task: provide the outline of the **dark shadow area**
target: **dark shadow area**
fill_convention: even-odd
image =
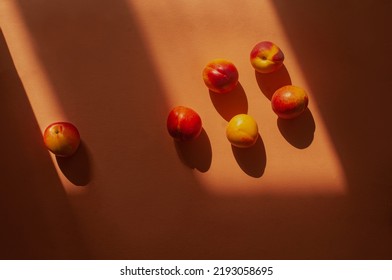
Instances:
[[[214,106],[217,111],[226,121],[230,121],[231,118],[238,114],[247,114],[248,110],[248,103],[245,91],[239,82],[236,87],[231,91],[227,93],[223,94],[217,94],[209,90],[210,98]]]
[[[306,260],[319,259],[326,260],[388,259],[390,255],[388,239],[391,233],[380,230],[383,222],[379,214],[385,206],[370,207],[369,203],[360,205],[355,199],[349,199],[342,197],[326,197],[322,195],[294,196],[280,194],[279,197],[274,196],[234,197],[218,197],[207,199],[203,202],[203,208],[189,214],[189,218],[183,225],[193,230],[188,232],[188,242],[183,244],[184,252],[179,255],[192,259],[204,258],[211,259],[233,259],[233,257],[240,259],[278,259],[289,260],[293,259]],[[213,248],[206,248],[203,243],[207,240],[214,244]],[[362,241],[372,241],[369,245]],[[220,230],[208,230],[212,227]],[[203,225],[198,228],[194,225]],[[262,243],[260,239],[267,240]]]
[[[57,162],[60,169],[67,179],[77,186],[86,186],[90,181],[92,176],[91,173],[92,172],[91,167],[90,156],[86,145],[82,139],[77,151],[70,157],[56,157]]]
[[[0,140],[2,151],[2,159],[0,163],[0,226],[0,259],[29,259],[33,258],[46,259],[69,258],[84,258],[88,257],[65,192],[56,172],[49,154],[44,145],[42,135],[27,97],[10,55],[3,33],[0,30],[0,126],[4,133]]]
[[[355,210],[358,217],[363,216],[363,225],[360,230],[353,224],[347,226],[346,231],[356,237],[349,242],[356,242],[359,248],[357,258],[392,258],[392,225],[391,221],[392,205],[392,173],[389,168],[392,155],[392,130],[388,129],[392,120],[390,112],[392,81],[390,71],[392,56],[391,48],[392,40],[389,29],[392,6],[390,1],[340,1],[336,0],[314,1],[303,0],[292,2],[279,0],[273,2],[299,62],[310,87],[311,97],[321,114],[347,178],[349,191],[344,203],[338,207],[343,214]],[[356,236],[357,231],[366,230],[366,235]],[[370,54],[370,49],[376,49],[375,53]],[[347,244],[341,244],[343,249]],[[374,218],[368,219],[371,214]],[[373,244],[368,246],[362,244]]]
[[[310,110],[306,109],[301,115],[293,119],[285,119],[277,118],[277,125],[279,130],[282,135],[290,144],[299,149],[304,149],[311,145],[313,141],[316,128],[316,125],[314,119]]]
[[[257,83],[260,89],[265,96],[270,100],[271,100],[272,96],[276,90],[282,87],[287,85],[291,85],[291,79],[288,71],[284,64],[277,71],[270,73],[265,74],[255,71],[255,75]]]
[[[202,172],[207,172],[211,166],[212,156],[212,149],[210,141],[207,134],[204,128],[199,136],[199,137],[190,141],[186,141],[182,142],[173,140],[174,142],[178,156],[184,164],[193,169],[194,168]]]
[[[233,154],[240,168],[248,175],[252,177],[258,178],[262,176],[264,172],[266,165],[267,160],[265,147],[262,139],[260,135],[259,135],[257,140],[255,144],[248,148],[239,148],[232,145]]]

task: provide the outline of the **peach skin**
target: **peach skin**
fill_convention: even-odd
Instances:
[[[241,148],[247,148],[253,146],[256,142],[258,138],[258,126],[256,121],[250,115],[246,114],[238,114],[231,119],[228,124],[226,128],[226,136],[229,141],[233,146]]]
[[[296,86],[288,85],[282,87],[275,91],[271,99],[271,103],[273,111],[282,119],[292,119],[298,116],[303,113],[306,109],[308,105],[309,99],[307,94],[305,90]]]
[[[68,157],[74,154],[78,148],[80,143],[80,135],[77,128],[73,124],[66,122],[56,122],[51,124],[45,129],[43,137],[44,139],[44,143],[48,150],[57,156],[64,157]]]
[[[202,130],[202,122],[200,117],[198,113],[192,109],[184,106],[177,106],[171,110],[168,116],[167,121],[167,129],[169,133],[175,140],[180,141],[188,141],[197,138],[200,134]]]
[[[205,84],[210,90],[216,93],[225,93],[229,92],[235,88],[238,82],[239,76],[238,70],[233,63],[225,59],[214,59],[206,65],[202,73]]]
[[[263,41],[256,44],[253,48],[250,54],[250,61],[255,70],[260,73],[271,73],[279,69],[283,64],[284,59],[284,55],[280,48],[274,43],[269,41]]]

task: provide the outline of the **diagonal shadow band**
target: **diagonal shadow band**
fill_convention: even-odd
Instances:
[[[0,260],[41,259],[78,259],[90,257],[82,240],[82,234],[79,228],[67,196],[49,155],[44,145],[41,131],[25,90],[24,86],[18,73],[2,30],[0,28],[0,125],[5,133],[0,139],[0,143],[3,148],[2,153],[3,158],[0,164],[0,222],[1,226],[0,235]]]

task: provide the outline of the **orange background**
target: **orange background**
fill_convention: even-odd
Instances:
[[[1,0],[0,5],[0,96],[3,157],[0,168],[0,259],[388,259],[392,258],[392,198],[390,109],[392,81],[390,68],[392,40],[388,29],[392,5],[390,1],[320,1],[192,0],[152,1],[130,0]],[[82,146],[72,158],[59,160],[47,152],[42,141],[42,132],[52,121],[70,121],[78,127],[83,139]],[[286,84],[294,84],[307,89],[310,99],[309,110],[295,121],[282,121],[271,111],[269,99],[274,90]],[[190,106],[201,114],[204,129],[200,138],[190,143],[175,144],[166,131],[166,114],[176,105]],[[202,81],[201,72],[207,62],[218,57],[231,60],[239,69],[240,85],[227,97],[210,94]],[[243,150],[232,148],[225,137],[224,131],[228,120],[237,113],[249,113],[259,123],[260,139],[253,148]],[[270,40],[279,45],[286,56],[284,68],[270,75],[256,74],[249,62],[249,52],[261,40]]]

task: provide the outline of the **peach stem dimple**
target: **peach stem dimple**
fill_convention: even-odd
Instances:
[[[59,134],[62,130],[62,126],[56,126],[55,129],[55,134]]]

